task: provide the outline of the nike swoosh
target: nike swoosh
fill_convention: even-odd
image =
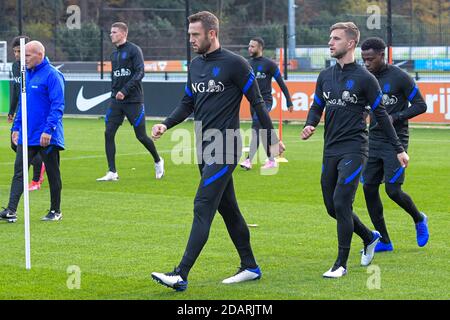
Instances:
[[[78,109],[79,110],[83,112],[91,109],[98,105],[107,100],[111,97],[111,93],[109,92],[103,94],[89,99],[84,98],[83,93],[83,86],[82,86],[77,96],[76,105]]]
[[[407,63],[407,61],[401,61],[395,64],[394,65],[399,67]]]

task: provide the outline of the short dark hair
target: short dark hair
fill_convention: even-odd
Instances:
[[[250,40],[252,41],[256,41],[255,42],[259,43],[259,45],[263,48],[265,47],[265,43],[263,39],[260,37],[254,37]]]
[[[126,23],[122,22],[116,22],[112,24],[111,28],[118,28],[122,30],[123,32],[128,33],[128,27]]]
[[[341,29],[345,31],[345,33],[350,39],[355,40],[355,47],[356,47],[360,39],[360,32],[358,28],[355,23],[351,22],[340,22],[335,24],[330,27],[330,31],[332,31],[337,29]]]
[[[377,52],[384,52],[386,47],[386,43],[381,38],[377,37],[369,37],[371,38],[367,38],[361,45],[361,50],[364,51],[372,49]]]
[[[20,46],[20,39],[23,38],[25,39],[25,43],[27,43],[31,40],[30,39],[28,36],[24,35],[22,35],[15,37],[12,41],[12,46],[13,48],[16,47]]]
[[[206,11],[202,11],[188,17],[188,18],[189,23],[201,22],[203,27],[207,33],[208,32],[212,30],[214,30],[215,31],[217,36],[219,35],[219,21],[217,17],[213,14],[210,12]]]

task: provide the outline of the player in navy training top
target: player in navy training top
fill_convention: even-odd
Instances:
[[[361,264],[365,266],[371,263],[374,255],[374,249],[381,235],[375,231],[371,231],[362,223],[354,212],[352,206],[363,166],[367,158],[368,148],[368,137],[366,121],[368,108],[376,119],[398,156],[399,161],[403,166],[407,165],[409,158],[397,136],[382,102],[382,95],[376,78],[363,67],[355,63],[354,53],[359,40],[360,32],[353,22],[345,22],[333,25],[330,29],[331,33],[329,44],[331,56],[337,59],[337,63],[321,72],[317,80],[315,95],[305,126],[302,133],[302,138],[306,140],[313,134],[325,108],[324,152],[321,184],[324,201],[328,214],[337,220],[338,246],[338,256],[333,266],[322,276],[336,278],[346,275],[347,269],[347,263],[353,231],[363,239],[364,249],[361,259]]]
[[[257,114],[264,129],[273,130],[273,126],[260,93],[256,79],[248,62],[243,58],[221,47],[218,38],[219,20],[209,12],[200,12],[189,17],[189,29],[190,41],[195,52],[201,54],[191,62],[184,97],[179,107],[162,123],[154,126],[152,132],[153,139],[157,139],[167,130],[182,122],[193,113],[196,124],[196,132],[198,156],[201,179],[194,202],[194,218],[188,243],[183,258],[173,272],[165,273],[152,272],[152,278],[164,285],[179,291],[186,290],[189,272],[207,241],[212,221],[217,210],[221,214],[241,260],[241,265],[237,274],[224,280],[223,283],[227,284],[259,279],[262,275],[251,249],[249,230],[237,204],[233,183],[232,173],[239,161],[241,153],[239,130],[239,110],[242,97],[244,94]],[[270,148],[274,151],[284,151],[283,145],[276,140],[276,134],[272,132],[274,140]]]
[[[384,221],[383,208],[379,192],[380,184],[384,181],[387,195],[409,214],[415,223],[417,243],[421,247],[425,246],[428,241],[429,235],[427,223],[427,216],[419,211],[409,195],[404,192],[401,188],[405,178],[405,170],[399,163],[395,151],[376,120],[373,116],[370,123],[369,140],[369,157],[363,171],[361,180],[364,184],[364,193],[369,214],[375,227],[381,234],[382,238],[375,248],[375,252],[392,251],[393,247]],[[403,146],[407,151],[409,139],[408,120],[426,111],[427,106],[414,80],[405,72],[396,66],[387,64],[385,60],[385,51],[386,45],[381,38],[368,38],[361,44],[361,51],[363,60],[368,70],[376,77],[383,92],[383,102]]]
[[[263,52],[265,44],[263,39],[259,37],[253,37],[249,43],[248,50],[250,57],[249,62],[254,72],[263,98],[267,109],[270,113],[273,104],[272,89],[272,79],[274,78],[280,87],[286,99],[286,103],[289,111],[293,112],[293,106],[289,92],[281,73],[275,62],[263,56]],[[270,131],[268,132],[261,130],[261,125],[257,116],[252,107],[251,109],[252,121],[252,134],[249,153],[246,159],[240,164],[243,169],[250,170],[252,167],[252,160],[258,150],[260,139],[261,138],[268,159],[262,169],[270,169],[277,166],[277,164],[274,158],[270,156],[270,152],[267,146],[270,139]],[[280,99],[279,105],[281,109],[282,104]]]
[[[146,132],[144,97],[142,80],[145,75],[143,54],[141,49],[134,43],[127,41],[128,31],[128,26],[122,22],[116,22],[111,27],[110,37],[115,49],[111,55],[111,64],[112,68],[111,73],[111,97],[110,104],[105,116],[105,148],[108,166],[108,171],[105,176],[97,179],[97,181],[117,181],[119,177],[116,167],[115,158],[116,151],[115,136],[126,115],[129,122],[133,127],[137,139],[149,152],[154,159],[155,175],[156,179],[161,179],[164,174],[164,159],[160,157],[153,142]]]

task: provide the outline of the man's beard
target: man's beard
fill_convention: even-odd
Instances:
[[[197,53],[200,54],[204,54],[208,52],[211,46],[211,42],[207,41],[206,39],[202,44],[202,46],[199,46],[197,50]]]
[[[332,55],[332,57],[339,60],[340,59],[348,52],[346,51],[335,51],[334,55]]]

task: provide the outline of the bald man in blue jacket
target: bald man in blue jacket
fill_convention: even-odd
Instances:
[[[60,157],[59,152],[64,149],[63,117],[64,109],[64,78],[61,72],[52,66],[45,54],[45,47],[38,41],[31,41],[25,46],[26,68],[27,122],[28,154],[30,163],[36,155],[40,154],[46,167],[50,190],[51,205],[48,214],[41,219],[45,221],[57,221],[62,219],[60,206],[62,185],[60,171]],[[22,101],[20,100],[17,114],[12,129],[12,141],[18,146],[14,168],[14,175],[12,181],[8,206],[0,214],[0,219],[10,222],[17,222],[16,212],[23,190],[22,112]]]

